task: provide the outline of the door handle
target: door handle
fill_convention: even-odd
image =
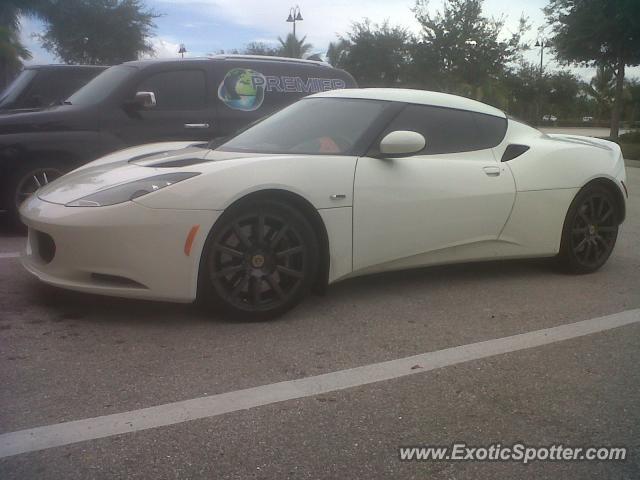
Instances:
[[[500,174],[500,167],[496,166],[485,166],[487,167],[483,167],[483,170],[487,176],[499,176]]]
[[[206,129],[210,127],[210,123],[185,123],[184,126],[187,129]]]

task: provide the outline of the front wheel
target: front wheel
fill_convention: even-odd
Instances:
[[[569,271],[576,273],[588,273],[599,269],[607,260],[611,254],[616,243],[618,232],[618,221],[620,213],[615,199],[609,190],[598,185],[594,185],[586,188],[577,195],[570,207],[564,225],[559,258]]]
[[[283,313],[299,303],[311,288],[318,268],[318,242],[312,227],[300,212],[286,204],[271,200],[248,203],[225,212],[210,234],[205,247],[201,268],[204,274],[201,278],[203,288],[199,293],[201,299],[221,308],[241,319],[252,320],[268,319]]]

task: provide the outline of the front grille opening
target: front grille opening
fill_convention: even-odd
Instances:
[[[107,274],[97,273],[91,273],[91,278],[96,281],[108,286],[120,287],[133,288],[139,288],[146,289],[147,287],[140,283],[128,278],[120,276]]]
[[[37,248],[38,254],[42,261],[46,263],[50,263],[53,259],[55,255],[56,251],[55,243],[52,237],[44,232],[36,231],[36,236]]]

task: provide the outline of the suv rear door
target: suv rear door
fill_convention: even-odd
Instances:
[[[214,74],[216,84],[214,94],[216,102],[217,118],[215,126],[215,136],[226,136],[231,134],[250,123],[281,109],[305,96],[322,91],[355,86],[353,80],[344,72],[318,64],[289,61],[229,58],[215,61]]]

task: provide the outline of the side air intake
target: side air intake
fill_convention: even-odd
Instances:
[[[506,149],[501,159],[501,162],[505,162],[509,161],[518,157],[524,153],[529,150],[529,146],[517,144],[510,144]]]

